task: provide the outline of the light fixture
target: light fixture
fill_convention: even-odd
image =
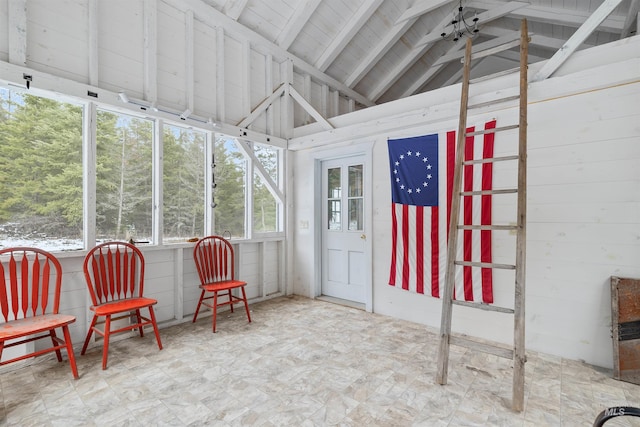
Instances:
[[[191,114],[192,113],[190,109],[187,108],[185,111],[180,114],[180,119],[182,120],[186,120]]]
[[[462,0],[460,0],[457,10],[453,12],[453,17],[449,25],[453,26],[453,29],[448,33],[444,32],[440,35],[443,39],[457,41],[463,36],[472,38],[479,32],[478,25],[479,18],[476,11],[471,24],[467,22],[464,16],[465,11],[462,5]]]
[[[124,92],[119,92],[119,94],[118,95],[120,100],[125,103],[129,103],[129,99],[126,93]]]

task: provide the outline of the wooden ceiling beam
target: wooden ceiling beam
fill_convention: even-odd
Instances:
[[[246,6],[249,0],[227,0],[223,8],[223,12],[233,20],[237,21],[242,12]]]
[[[629,36],[632,32],[633,23],[636,22],[636,33],[637,31],[637,27],[640,26],[640,15],[639,17],[640,9],[640,0],[632,0],[631,4],[624,23],[620,36],[621,39]]]
[[[360,61],[359,65],[355,69],[344,82],[347,87],[354,87],[375,65],[393,46],[417,20],[418,18],[415,17],[403,22],[394,24],[380,41],[371,49],[366,57]]]
[[[291,45],[309,19],[321,2],[321,0],[307,0],[303,2],[299,2],[297,8],[275,41],[277,45],[286,50],[288,50]]]
[[[219,28],[231,34],[246,38],[253,48],[260,52],[260,48],[265,54],[270,53],[281,61],[290,60],[299,72],[308,74],[318,81],[324,83],[337,90],[343,95],[367,107],[375,105],[375,103],[336,79],[322,72],[310,64],[241,24],[206,4],[201,0],[162,0],[176,9],[182,11],[193,10],[200,21],[213,28]],[[320,0],[310,0],[315,3]]]
[[[375,102],[394,84],[432,47],[433,43],[414,47],[404,59],[399,63],[394,68],[367,96]],[[436,27],[436,28],[445,26],[451,19],[449,14],[446,14]]]
[[[527,7],[521,9],[510,13],[510,17],[518,19],[526,18],[530,22],[535,22],[573,27],[577,28],[583,24],[589,17],[591,12],[573,9],[568,9],[527,5]],[[625,21],[625,17],[619,16],[609,16],[603,22],[598,29],[619,34],[622,30]],[[473,0],[468,3],[468,8],[489,9],[494,8],[505,3],[495,0]]]
[[[447,4],[451,3],[455,0],[420,0],[413,6],[408,9],[397,19],[395,24],[398,24],[410,19],[414,18],[419,17],[429,12]]]
[[[338,34],[332,41],[320,57],[315,64],[316,68],[324,72],[344,49],[351,40],[360,30],[371,16],[379,7],[384,0],[366,0],[360,7]]]
[[[623,0],[605,0],[584,23],[551,58],[533,77],[530,81],[535,82],[544,80],[553,74],[570,56],[596,29]]]

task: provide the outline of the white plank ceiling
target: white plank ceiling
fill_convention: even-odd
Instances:
[[[455,42],[443,40],[440,36],[458,8],[460,0],[201,0],[206,4],[313,67],[322,75],[331,77],[376,105],[458,82],[461,66],[458,53],[465,40]],[[581,49],[610,42],[637,34],[640,0],[462,0],[467,19],[478,13],[480,31],[473,45],[504,37],[518,30],[521,18],[527,18],[531,37],[529,63],[550,59],[560,51]],[[474,68],[475,77],[517,67],[517,51],[506,51],[498,57],[490,57]],[[587,31],[584,24],[607,4],[616,6],[595,28]],[[581,27],[584,34],[573,37]]]

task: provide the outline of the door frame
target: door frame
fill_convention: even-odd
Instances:
[[[314,222],[314,265],[312,293],[313,298],[320,297],[322,289],[322,234],[324,225],[322,221],[322,206],[323,202],[322,187],[322,165],[324,161],[359,156],[364,157],[364,172],[363,176],[364,182],[364,213],[365,217],[364,232],[366,237],[364,253],[366,258],[365,277],[365,311],[373,312],[372,253],[373,228],[372,223],[373,205],[372,200],[373,168],[372,164],[374,142],[366,142],[353,145],[322,149],[315,151],[313,155],[314,161],[314,217],[319,219]]]

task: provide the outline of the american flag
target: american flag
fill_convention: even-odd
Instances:
[[[448,233],[452,198],[456,143],[456,131],[451,131],[442,136],[435,134],[388,141],[392,195],[392,252],[389,285],[439,298],[444,288]],[[457,267],[454,295],[457,299],[488,303],[493,303],[492,280],[492,270],[485,268]],[[492,241],[491,230],[465,230],[459,233],[458,260],[492,262]],[[491,225],[491,195],[465,196],[461,202],[461,219],[463,224]],[[492,189],[493,163],[483,163],[463,166],[462,191]],[[482,136],[468,136],[466,140],[464,156],[465,160],[493,157],[494,143],[494,133],[489,133]],[[495,128],[496,120],[484,124],[484,129]],[[469,127],[466,132],[473,132],[476,127]]]

